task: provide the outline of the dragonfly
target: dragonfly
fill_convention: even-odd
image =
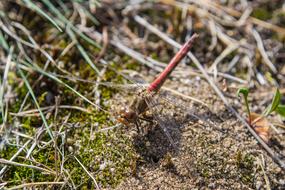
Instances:
[[[174,56],[169,63],[165,68],[155,79],[155,80],[148,85],[142,84],[137,83],[133,81],[128,77],[123,75],[124,79],[125,78],[135,85],[127,86],[138,90],[137,94],[129,106],[123,106],[117,111],[109,113],[120,123],[128,127],[132,126],[136,126],[138,133],[140,133],[140,128],[141,120],[148,121],[152,122],[152,118],[147,117],[146,112],[150,110],[153,117],[164,133],[167,137],[173,147],[175,147],[175,143],[176,144],[168,131],[167,126],[172,122],[161,115],[161,110],[158,106],[162,104],[157,99],[162,99],[169,104],[173,104],[171,100],[168,100],[165,96],[165,94],[161,95],[160,90],[164,83],[171,73],[177,66],[190,50],[193,45],[197,37],[198,39],[198,34],[194,33],[186,42]],[[126,88],[126,86],[122,85],[105,82],[93,82],[80,79],[76,77],[72,77],[71,79],[80,80],[78,81],[95,83],[97,85],[101,85],[113,88]],[[187,113],[199,120],[201,120],[201,118],[194,115],[195,114]],[[70,78],[59,75],[56,76],[70,79]],[[101,60],[102,64],[107,65],[105,61]],[[107,112],[109,111],[103,110]]]
[[[158,94],[161,88],[166,80],[181,61],[187,54],[190,50],[193,45],[195,40],[199,36],[195,32],[186,42],[174,56],[169,63],[161,73],[155,79],[149,86],[141,88],[140,89],[137,95],[129,106],[125,106],[120,109],[117,114],[117,120],[121,123],[127,126],[135,125],[139,133],[140,131],[140,120],[144,120],[148,121],[149,120],[145,115],[146,112],[151,109],[152,110],[152,114],[159,125],[168,138],[171,144],[175,147],[175,143],[173,139],[165,126],[166,121],[161,117],[159,116],[157,107],[158,103],[156,102],[154,97]]]

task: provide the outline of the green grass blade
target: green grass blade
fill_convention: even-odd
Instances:
[[[58,0],[57,2],[61,8],[62,8],[64,12],[69,12],[69,11],[68,7],[64,4],[63,0]]]
[[[76,46],[81,54],[85,60],[98,75],[99,75],[100,72],[99,71],[90,58],[87,53],[81,45],[77,40],[74,34],[71,30],[67,28],[67,32],[72,40],[75,41],[76,41]]]
[[[82,46],[78,43],[77,45],[76,45],[83,57],[92,68],[94,71],[95,69],[95,72],[99,75],[100,72],[99,71],[92,61],[91,60],[90,58]]]
[[[49,135],[53,141],[54,143],[55,141],[53,135],[51,131],[44,115],[42,112],[38,102],[30,85],[27,79],[22,70],[18,67],[18,70],[22,78],[23,79],[26,86],[36,106],[39,111],[41,117],[46,128],[46,131],[47,129]]]
[[[60,13],[60,11],[48,0],[41,0],[56,16],[57,14],[57,16],[61,21],[62,22],[67,26],[71,26],[69,27],[83,39],[87,42],[94,46],[98,48],[101,48],[100,45],[99,45],[93,40],[87,36],[75,27],[70,21],[66,19],[64,15]]]
[[[268,115],[277,109],[278,105],[280,104],[281,96],[279,89],[277,88],[275,92],[274,96],[271,103],[267,108],[265,111],[264,115],[266,116]]]
[[[9,51],[9,47],[7,41],[6,41],[4,36],[1,30],[0,33],[0,46],[1,46],[7,51]]]
[[[285,118],[285,105],[278,105],[277,109],[275,111],[280,115]]]
[[[92,24],[98,25],[99,23],[97,19],[87,10],[83,7],[81,7],[83,12],[84,12],[89,19],[94,23]]]
[[[52,74],[45,71],[38,67],[39,66],[29,64],[29,63],[22,61],[22,63],[30,69],[34,70],[46,76],[62,85],[66,87],[80,97],[88,103],[100,110],[105,112],[110,113],[106,110],[105,110],[91,101],[73,88],[67,84],[65,83],[57,77],[53,75]],[[22,66],[20,65],[19,65],[20,67]]]
[[[55,19],[53,19],[43,11],[42,10],[42,9],[37,6],[32,2],[29,0],[23,0],[29,8],[30,8],[35,11],[39,14],[46,18],[48,20],[61,32],[62,32],[62,30],[59,26],[54,20]]]

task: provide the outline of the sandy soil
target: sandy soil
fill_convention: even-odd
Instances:
[[[139,135],[134,132],[127,131],[131,134],[135,134],[133,138],[137,149],[138,159],[132,171],[133,175],[127,178],[117,189],[265,189],[267,185],[274,189],[285,189],[284,173],[272,160],[247,130],[225,107],[206,82],[197,77],[184,85],[180,84],[177,90],[178,81],[168,82],[166,86],[179,91],[184,94],[196,97],[200,100],[209,105],[210,110],[196,103],[184,100],[180,97],[176,97],[176,107],[170,104],[163,106],[166,111],[177,119],[168,120],[168,130],[173,138],[177,143],[175,148],[172,147],[162,129],[154,124],[146,124],[144,134]],[[238,107],[239,102],[236,98],[231,101],[234,106]],[[228,89],[227,94],[235,96],[234,90]],[[198,120],[192,116],[191,112],[202,119]],[[265,182],[269,179],[269,184]]]

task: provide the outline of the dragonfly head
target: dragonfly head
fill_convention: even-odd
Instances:
[[[134,111],[131,109],[124,107],[123,107],[119,110],[118,114],[118,118],[119,122],[120,122],[127,125],[135,121],[136,117],[136,115],[135,111]]]

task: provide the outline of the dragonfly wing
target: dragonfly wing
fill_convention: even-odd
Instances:
[[[169,141],[174,148],[176,148],[176,144],[177,144],[172,137],[172,136],[169,131],[172,129],[176,128],[175,126],[176,124],[173,119],[169,118],[167,114],[163,113],[163,105],[158,102],[157,99],[153,98],[148,98],[147,97],[146,102],[154,118],[155,119],[162,130],[167,137]]]
[[[203,118],[205,117],[198,113],[199,111],[200,110],[204,110],[204,109],[197,109],[197,106],[192,106],[192,108],[190,102],[186,107],[185,102],[186,101],[182,99],[184,98],[178,97],[175,95],[171,94],[171,92],[163,90],[162,90],[156,95],[160,97],[158,98],[169,104],[170,104],[177,108],[182,109],[185,115],[186,114],[187,116],[191,116],[191,117],[206,123],[208,123],[205,118]],[[208,112],[209,110],[210,112],[209,108],[206,108]],[[206,106],[202,105],[203,106],[205,107]],[[191,104],[194,105],[196,104]]]

